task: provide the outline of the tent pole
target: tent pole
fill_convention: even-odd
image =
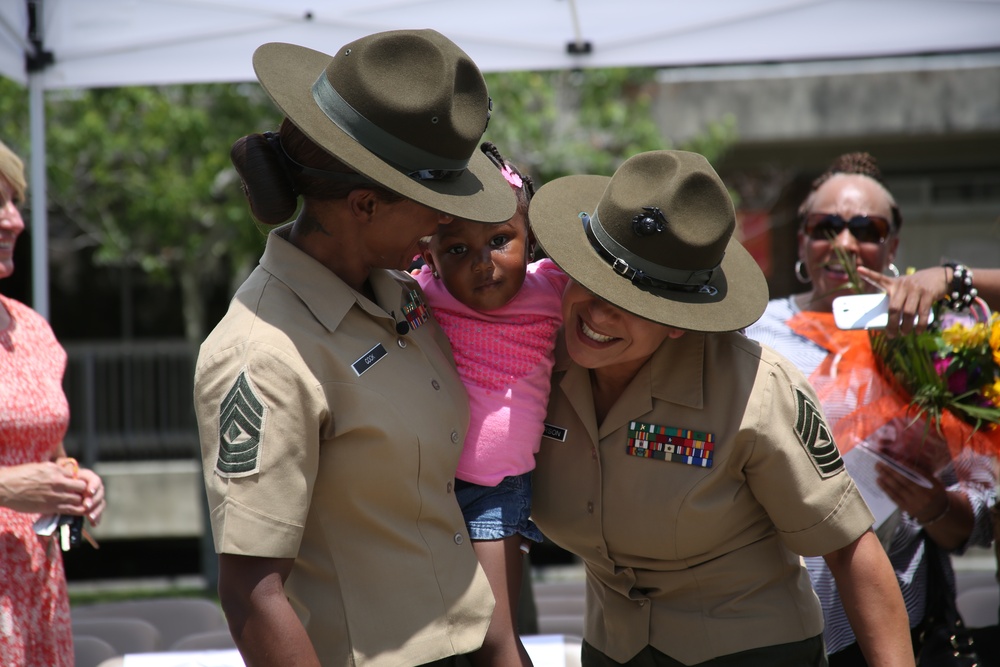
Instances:
[[[574,55],[590,54],[592,50],[592,44],[584,40],[582,33],[575,0],[569,0],[568,5],[570,10],[573,27],[574,37],[574,41],[567,43],[567,53]]]
[[[46,166],[47,154],[45,131],[45,101],[43,81],[43,69],[53,62],[53,54],[44,49],[44,0],[26,0],[29,48],[25,57],[29,98],[29,116],[31,154],[30,161],[31,223],[32,253],[32,301],[34,309],[45,318],[49,320],[49,284],[47,194]]]
[[[30,137],[31,154],[30,161],[31,230],[32,246],[32,292],[34,309],[45,318],[49,320],[48,247],[45,118],[44,91],[40,75],[32,74],[29,79]]]

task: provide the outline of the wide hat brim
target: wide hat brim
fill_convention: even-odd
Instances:
[[[447,214],[473,221],[491,223],[508,221],[516,212],[516,197],[496,166],[479,149],[473,152],[467,169],[458,178],[444,181],[416,180],[369,150],[330,120],[313,98],[312,86],[325,71],[333,57],[310,48],[284,43],[268,43],[258,47],[253,56],[253,65],[260,84],[283,114],[314,142],[346,165],[376,183],[402,196]]]
[[[612,267],[591,245],[579,213],[593,214],[612,178],[604,176],[578,175],[559,178],[541,187],[530,202],[530,220],[535,237],[545,252],[568,276],[594,294],[624,310],[654,322],[686,330],[710,332],[735,331],[748,326],[761,317],[767,304],[769,293],[763,273],[749,252],[734,238],[730,238],[723,259],[710,284],[718,290],[714,297],[699,293],[659,290],[643,287],[618,274]]]

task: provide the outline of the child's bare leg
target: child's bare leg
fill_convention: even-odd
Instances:
[[[482,647],[471,656],[475,667],[506,667],[515,666],[530,667],[532,663],[520,640],[517,630],[517,614],[523,571],[523,555],[519,547],[523,538],[518,534],[499,540],[473,541],[473,547],[490,584],[496,602],[491,622]]]

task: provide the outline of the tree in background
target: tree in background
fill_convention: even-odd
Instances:
[[[228,153],[233,141],[244,134],[276,128],[281,117],[256,83],[98,89],[46,95],[49,217],[52,255],[68,256],[88,247],[97,265],[142,271],[149,279],[181,290],[185,338],[199,343],[221,313],[208,312],[208,294],[221,289],[230,294],[254,266],[263,248],[265,232],[252,222]],[[611,174],[623,160],[636,152],[671,147],[657,125],[651,109],[656,93],[654,69],[609,69],[595,70],[487,74],[495,110],[485,138],[495,142],[508,157],[541,183],[569,173]],[[27,91],[11,82],[0,78],[0,135],[18,153],[29,159]],[[731,123],[711,126],[699,140],[685,146],[715,160],[735,138]]]
[[[699,152],[714,163],[737,138],[733,118],[707,126],[702,135],[691,141],[675,146],[662,132],[652,109],[657,95],[656,70],[649,68],[609,68],[565,71],[494,73],[485,75],[494,105],[494,114],[486,134],[509,159],[543,183],[561,176],[581,173],[611,175],[624,160],[638,152],[674,148]]]
[[[212,286],[237,284],[255,264],[263,247],[264,233],[253,224],[229,158],[230,145],[242,133],[276,128],[280,116],[257,84],[214,84],[159,87],[112,88],[49,94],[46,104],[48,199],[52,256],[67,256],[89,247],[98,266],[126,267],[143,272],[153,283],[179,287],[183,298],[177,312],[183,315],[185,336],[195,343],[215,323],[207,321],[205,296]],[[26,92],[9,81],[0,80],[0,135],[27,159],[31,152],[27,139],[28,117]]]

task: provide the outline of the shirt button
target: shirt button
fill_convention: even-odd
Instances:
[[[435,378],[431,383],[433,389],[436,390],[440,390],[440,384]]]
[[[640,607],[644,607],[645,603],[645,600],[639,600],[638,602],[638,606]]]
[[[598,455],[596,447],[594,448],[593,448],[591,453],[592,455],[592,459],[596,460],[598,457]]]
[[[405,348],[407,347],[407,343],[404,338],[401,337],[397,339],[397,343],[400,348]]]
[[[592,502],[588,502],[587,505],[587,512],[592,514],[594,510],[594,507]]]
[[[456,545],[460,545],[463,544],[464,540],[463,536],[459,533],[454,534],[454,541]]]
[[[452,493],[453,488],[453,484],[452,482],[448,482],[447,485],[447,493]]]
[[[451,434],[451,441],[454,443],[458,443],[459,439],[459,435],[456,431],[452,431]]]

